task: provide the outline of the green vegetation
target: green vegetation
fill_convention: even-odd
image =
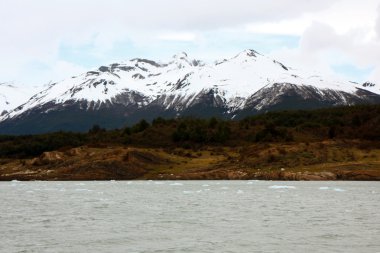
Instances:
[[[181,120],[176,124],[178,125],[172,135],[172,140],[177,143],[182,142],[209,143],[223,143],[229,139],[231,130],[230,129],[230,124],[224,121],[218,120],[215,118],[211,118],[210,120],[192,119],[187,119]]]
[[[157,118],[150,123],[144,120],[131,127],[107,131],[98,125],[93,126],[87,133],[79,133],[61,132],[38,135],[18,136],[0,136],[0,158],[24,158],[37,156],[46,151],[62,150],[85,145],[92,147],[99,147],[113,145],[122,145],[151,148],[176,148],[197,149],[204,146],[240,147],[257,143],[304,143],[328,140],[359,140],[365,145],[372,145],[367,148],[373,148],[373,145],[380,145],[380,106],[376,105],[366,106],[343,107],[308,111],[293,111],[273,112],[251,117],[238,121],[227,121],[215,118],[207,119],[184,118],[172,119]],[[289,155],[280,153],[269,157],[275,162],[282,156],[288,159]],[[306,151],[303,156],[311,156]]]

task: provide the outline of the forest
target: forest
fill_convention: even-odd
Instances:
[[[60,150],[65,150],[86,145],[92,147],[103,147],[115,145],[151,148],[180,148],[196,150],[206,146],[242,147],[258,143],[309,143],[327,140],[357,140],[369,148],[378,148],[380,144],[380,105],[363,105],[361,106],[339,107],[326,109],[270,112],[255,116],[249,117],[239,121],[217,119],[219,118],[202,119],[189,117],[173,119],[156,118],[151,123],[143,120],[131,127],[126,127],[122,129],[105,129],[101,126],[95,125],[85,133],[61,132],[48,133],[39,135],[11,136],[0,136],[0,158],[28,158],[37,156],[47,151]]]

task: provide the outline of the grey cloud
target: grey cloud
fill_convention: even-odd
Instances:
[[[340,38],[331,27],[325,24],[314,22],[304,33],[301,39],[301,43],[300,44],[302,49],[310,51],[321,50],[333,47],[340,43]]]
[[[338,50],[353,59],[357,64],[366,65],[378,65],[378,60],[380,56],[380,40],[364,41],[362,39],[363,32],[360,29],[354,30],[344,34],[338,34],[330,25],[319,23],[314,23],[303,33],[300,44],[301,49],[307,54],[309,52],[313,53],[319,51]]]
[[[32,27],[39,26],[48,30],[52,28],[61,29],[69,27],[75,30],[82,26],[94,28],[116,25],[121,25],[129,29],[135,28],[148,30],[153,29],[193,29],[197,30],[214,29],[229,26],[234,26],[250,22],[285,19],[299,16],[306,12],[314,12],[328,7],[338,0],[311,0],[307,1],[287,0],[210,0],[147,0],[133,1],[111,0],[105,1],[75,0],[52,0],[48,1],[42,0],[27,1],[15,0],[2,0],[0,13],[3,19],[7,20],[16,29],[24,27]]]
[[[283,20],[296,19],[306,13],[316,13],[329,8],[337,2],[341,3],[347,0],[214,0],[69,0],[0,0],[0,33],[1,37],[0,44],[0,80],[4,75],[1,71],[8,73],[15,72],[26,63],[36,60],[41,60],[49,64],[59,59],[59,49],[61,44],[71,44],[74,48],[79,45],[94,43],[94,39],[100,45],[95,47],[97,52],[105,48],[116,41],[130,40],[134,41],[145,40],[152,44],[153,33],[168,32],[193,32],[201,34],[205,31],[220,31],[224,32],[223,28],[242,28],[244,24],[258,22],[274,22]],[[326,25],[316,23],[302,36],[301,47],[308,52],[332,48],[338,48],[369,62],[373,62],[379,43],[375,42],[367,46],[357,47],[350,36],[342,36],[335,33],[332,28]],[[375,28],[380,39],[380,14]]]
[[[120,38],[133,38],[145,33],[149,34],[153,32],[168,31],[195,31],[212,30],[237,26],[251,22],[263,22],[267,20],[278,20],[297,17],[306,12],[318,11],[329,7],[335,0],[265,0],[163,0],[110,0],[106,1],[96,0],[35,0],[31,1],[19,0],[0,0],[0,15],[2,19],[0,23],[0,54],[4,57],[36,58],[40,57],[47,58],[52,57],[57,51],[62,41],[75,45],[89,43],[96,36],[102,37],[107,36],[107,42],[111,43]]]
[[[286,18],[297,17],[308,11],[318,11],[331,5],[335,1],[321,0],[317,1],[313,0],[309,1],[281,0],[269,0],[265,1],[259,0],[202,0],[186,0],[182,1],[164,0],[154,2],[153,8],[150,8],[147,12],[152,18],[153,24],[167,26],[171,28],[186,29],[197,29],[197,30],[218,28],[228,26],[233,26],[251,22],[272,20],[270,21],[280,20]],[[152,1],[147,0],[139,1],[146,6],[152,5]],[[140,13],[144,12],[142,9]]]

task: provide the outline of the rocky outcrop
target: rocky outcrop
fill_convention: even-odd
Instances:
[[[335,180],[337,179],[337,175],[335,173],[331,172],[285,172],[283,171],[279,173],[279,178],[280,180],[284,180],[291,181],[289,180],[306,181],[318,181],[331,180]]]
[[[216,170],[206,171],[202,171],[186,173],[181,174],[174,177],[172,175],[172,179],[191,180],[245,180],[249,179],[248,174],[247,172],[243,171],[236,170],[218,169],[214,169]]]
[[[51,165],[59,163],[63,161],[65,157],[64,153],[56,151],[51,151],[53,152],[44,152],[40,157],[32,159],[30,162],[30,163],[32,166],[36,166]]]
[[[378,171],[367,170],[365,171],[349,171],[341,170],[336,173],[337,177],[338,180],[357,181],[380,181],[380,175]]]

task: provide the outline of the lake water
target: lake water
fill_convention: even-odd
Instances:
[[[150,181],[117,182],[0,182],[0,252],[163,252],[240,252],[380,252],[380,182],[282,182],[260,181]]]

